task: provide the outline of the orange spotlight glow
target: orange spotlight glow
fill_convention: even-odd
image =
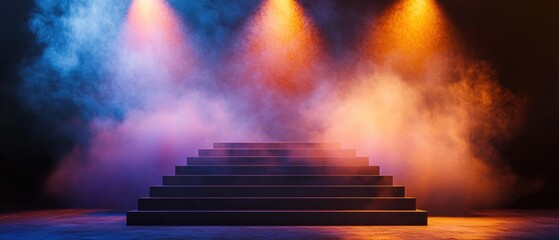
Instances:
[[[160,79],[181,79],[187,73],[192,62],[192,55],[184,32],[183,25],[180,20],[165,0],[134,0],[131,5],[128,13],[122,34],[123,43],[126,54],[122,57],[131,59],[133,58],[132,62],[137,63],[139,71],[145,73],[144,68],[150,68],[157,72]]]
[[[435,0],[401,0],[389,9],[379,20],[372,23],[372,33],[367,41],[367,49],[365,51],[369,58],[384,67],[392,68],[402,73],[408,73],[417,74],[417,70],[424,70],[426,63],[436,57],[441,57],[436,54],[447,53],[453,50],[453,40],[451,31],[443,14]]]
[[[418,208],[425,208],[431,213],[458,214],[467,213],[472,207],[495,206],[503,200],[515,179],[507,169],[502,169],[494,139],[506,139],[519,123],[518,118],[521,114],[522,103],[510,92],[499,86],[494,72],[489,65],[467,55],[452,30],[452,26],[434,0],[399,0],[382,15],[371,23],[371,30],[362,50],[363,57],[374,67],[360,69],[355,73],[354,82],[338,100],[318,111],[325,112],[327,126],[323,139],[335,139],[367,151],[370,157],[389,174],[395,174],[406,187],[407,194],[418,197]]]
[[[260,8],[258,12],[250,21],[246,33],[248,42],[244,47],[244,52],[241,60],[249,64],[249,74],[259,76],[255,81],[260,81],[275,90],[292,95],[304,93],[311,89],[313,85],[311,70],[321,55],[320,44],[315,29],[305,16],[302,8],[293,0],[267,0]]]

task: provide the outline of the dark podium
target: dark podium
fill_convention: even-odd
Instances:
[[[354,149],[341,149],[339,143],[312,142],[258,142],[238,143],[214,143],[214,149],[199,149],[199,157],[187,157],[187,166],[176,166],[175,176],[163,176],[163,185],[150,187],[150,196],[138,199],[138,209],[127,212],[127,225],[138,225],[291,225],[427,225],[427,211],[417,210],[415,198],[405,197],[405,187],[393,185],[392,176],[379,175],[379,166],[369,166],[369,157],[356,157]]]

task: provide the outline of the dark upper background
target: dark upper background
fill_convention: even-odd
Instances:
[[[559,39],[559,0],[444,0],[439,2],[461,38],[470,47],[477,58],[490,62],[496,71],[501,85],[526,101],[526,114],[523,126],[511,141],[499,147],[505,162],[520,179],[540,179],[544,187],[535,192],[517,197],[505,207],[516,208],[559,208]],[[1,83],[0,104],[0,210],[56,207],[56,203],[42,194],[43,181],[56,164],[56,160],[72,146],[72,140],[62,134],[43,134],[50,126],[25,108],[18,99],[16,86],[20,80],[18,70],[24,60],[39,53],[42,47],[35,44],[32,33],[28,30],[27,22],[35,4],[31,1],[12,1],[2,0],[0,4],[0,72]],[[359,15],[371,1],[333,1],[339,8],[340,14]],[[352,19],[338,22],[336,26],[352,25]]]

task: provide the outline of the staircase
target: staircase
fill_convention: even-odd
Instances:
[[[214,149],[200,149],[198,157],[187,157],[187,166],[177,166],[175,176],[163,176],[163,186],[150,186],[150,196],[138,199],[138,210],[127,211],[127,225],[133,225],[427,225],[427,212],[416,208],[415,198],[405,197],[405,190],[403,186],[394,186],[392,176],[379,175],[379,166],[369,166],[369,157],[356,157],[354,149],[341,149],[339,143],[321,143],[268,142],[264,143],[214,143]]]

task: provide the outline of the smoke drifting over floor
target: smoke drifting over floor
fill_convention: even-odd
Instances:
[[[382,174],[394,175],[396,183],[406,185],[408,194],[417,198],[419,207],[437,213],[458,213],[470,207],[500,203],[513,177],[507,173],[494,149],[495,142],[506,138],[518,123],[514,118],[520,116],[518,99],[497,85],[490,66],[465,56],[453,39],[450,27],[432,1],[419,6],[415,1],[404,1],[390,9],[373,19],[355,46],[345,46],[343,62],[329,50],[317,27],[332,12],[326,11],[314,20],[296,1],[136,1],[37,1],[38,8],[29,23],[43,49],[40,56],[27,62],[22,71],[25,81],[21,88],[22,96],[36,112],[66,131],[73,139],[72,150],[65,153],[45,187],[68,206],[132,208],[138,196],[147,195],[147,185],[160,183],[162,174],[172,174],[175,165],[184,165],[186,156],[195,155],[198,148],[210,147],[213,141],[340,141],[344,147],[357,148],[359,155],[370,156],[372,165],[380,165]],[[436,34],[425,33],[416,23],[422,15],[396,22],[390,19],[406,14],[406,6],[414,8],[414,14],[426,8],[423,21],[439,27]],[[402,37],[396,28],[414,35]],[[48,128],[45,133],[57,132]]]

